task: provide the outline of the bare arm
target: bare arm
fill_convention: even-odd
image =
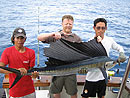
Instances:
[[[7,71],[3,69],[0,69],[0,73],[8,74],[12,72],[8,71]],[[0,62],[0,66],[6,66],[4,63]]]
[[[27,73],[27,70],[24,68],[20,68],[16,70],[20,70],[22,76],[23,75]],[[8,74],[13,72],[11,72],[3,69],[2,69],[0,69],[0,73]],[[0,62],[0,66],[7,66],[2,62]]]
[[[40,41],[44,41],[50,37],[52,37],[56,39],[60,39],[61,38],[61,34],[59,32],[55,32],[53,33],[43,33],[41,34],[36,38]]]

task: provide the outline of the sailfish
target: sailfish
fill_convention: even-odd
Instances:
[[[31,75],[32,72],[37,71],[39,72],[39,75],[46,75],[59,76],[66,75],[75,74],[83,68],[84,68],[87,70],[89,70],[93,68],[99,68],[104,66],[106,62],[113,61],[115,61],[108,57],[106,51],[101,42],[97,42],[97,40],[96,38],[87,42],[81,42],[79,43],[75,42],[71,42],[62,38],[55,42],[51,42],[49,47],[44,48],[44,53],[47,58],[47,61],[45,61],[46,67],[34,68],[28,70],[26,75]],[[16,74],[17,74],[17,76],[10,88],[11,89],[22,77],[22,76],[19,70],[7,67],[4,67],[0,66],[0,68],[10,71]]]

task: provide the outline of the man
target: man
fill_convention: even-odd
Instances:
[[[79,38],[76,34],[72,33],[72,29],[74,20],[72,16],[70,15],[66,15],[62,17],[62,30],[58,32],[54,33],[44,33],[38,36],[38,40],[39,40],[45,43],[49,43],[54,42],[59,39],[63,38],[70,41],[77,42],[81,42],[80,36]],[[76,76],[74,73],[73,75],[61,76],[54,76],[52,79],[52,81],[50,87],[50,93],[52,93],[54,98],[60,98],[60,94],[63,88],[63,86],[65,87],[66,91],[71,97],[72,98],[77,98],[77,81]]]
[[[0,66],[4,66],[8,65],[8,67],[13,68],[20,70],[21,74],[24,75],[26,74],[28,69],[32,68],[35,64],[35,54],[34,50],[28,48],[24,46],[24,44],[26,40],[27,36],[26,38],[26,33],[24,29],[22,28],[16,28],[13,33],[12,38],[11,36],[11,40],[14,45],[14,46],[7,48],[4,50],[1,56],[0,62]],[[31,76],[24,76],[19,80],[21,81],[18,81],[16,85],[10,89],[9,90],[9,94],[10,98],[36,98],[35,91],[33,83]],[[9,81],[10,87],[14,81],[16,77],[16,74],[10,72],[2,69],[0,69],[0,73],[10,74],[9,75]]]
[[[98,98],[104,98],[106,89],[106,85],[105,78],[102,71],[100,71],[102,70],[98,68],[93,70],[88,71],[88,72],[86,76],[86,80],[83,92],[84,93],[80,95],[84,98],[92,97],[96,97],[96,93],[98,94]],[[125,57],[123,48],[119,45],[110,37],[105,36],[104,34],[107,29],[107,21],[103,18],[98,18],[94,21],[94,25],[93,28],[95,31],[95,38],[97,38],[97,41],[102,43],[102,44],[104,47],[106,51],[108,56],[109,56],[109,53],[111,48],[118,51],[119,53],[118,63],[119,62],[124,62],[126,59],[126,57]]]

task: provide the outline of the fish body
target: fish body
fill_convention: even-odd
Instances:
[[[87,72],[88,70],[97,68],[102,67],[104,66],[106,62],[113,61],[115,61],[110,58],[105,56],[100,56],[102,57],[96,57],[89,59],[80,61],[65,65],[56,66],[52,67],[47,67],[49,66],[45,67],[37,68],[33,68],[28,70],[26,75],[32,75],[32,72],[36,71],[39,72],[39,75],[45,75],[58,76],[67,75],[79,73],[77,72],[79,71],[83,68],[86,69]],[[14,73],[20,76],[21,74],[19,70],[12,68],[0,66],[0,68]]]
[[[102,56],[100,57],[96,57],[89,59],[84,60],[75,62],[70,64],[57,66],[52,67],[48,67],[47,65],[47,67],[37,68],[33,68],[29,70],[28,71],[27,75],[31,75],[31,73],[35,71],[39,72],[39,75],[48,75],[57,76],[61,76],[73,74],[77,74],[81,69],[85,69],[87,71],[91,69],[102,67],[104,67],[105,63],[110,61],[114,61],[112,59],[106,56]]]

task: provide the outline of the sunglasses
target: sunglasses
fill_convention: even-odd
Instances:
[[[96,27],[97,30],[101,30],[99,29],[105,30],[107,28],[105,27]]]

